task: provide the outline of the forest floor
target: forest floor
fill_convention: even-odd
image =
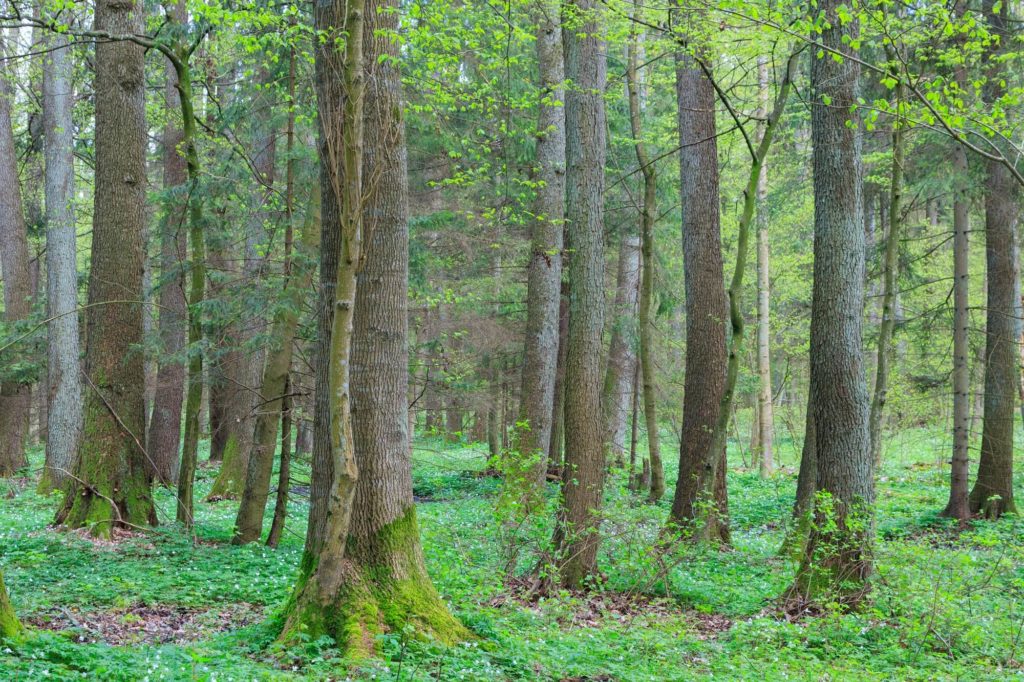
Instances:
[[[549,537],[549,514],[517,527],[495,521],[498,480],[481,475],[485,457],[478,447],[446,444],[438,439],[417,440],[414,467],[415,491],[428,568],[441,594],[477,638],[449,649],[397,632],[384,636],[381,658],[352,664],[339,659],[328,641],[310,641],[288,649],[275,645],[266,620],[287,598],[301,553],[307,508],[297,497],[281,548],[227,545],[236,511],[235,501],[198,502],[196,536],[186,536],[171,521],[151,532],[125,533],[106,543],[49,528],[57,498],[37,495],[32,478],[0,481],[0,562],[15,608],[33,632],[23,643],[0,648],[0,679],[181,680],[373,679],[380,680],[685,680],[708,677],[726,680],[1001,680],[1024,677],[1024,520],[1014,517],[996,523],[978,522],[962,532],[936,516],[947,498],[948,435],[919,428],[891,435],[879,484],[877,574],[870,604],[860,612],[786,616],[776,601],[793,577],[794,563],[778,555],[795,490],[795,452],[791,442],[778,443],[783,470],[767,481],[743,467],[742,453],[731,453],[729,480],[733,548],[682,547],[660,556],[650,551],[667,514],[670,496],[654,507],[640,502],[624,488],[621,475],[609,481],[600,589],[586,594],[559,593],[540,600],[525,595],[523,578],[505,579],[510,562],[520,571],[533,563],[532,551]],[[167,491],[158,492],[161,520],[173,518],[173,500]],[[199,472],[197,501],[216,471],[206,466]],[[41,452],[32,452],[34,472],[41,463]]]

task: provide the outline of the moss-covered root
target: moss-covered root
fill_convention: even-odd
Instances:
[[[18,636],[23,632],[23,628],[18,619],[10,602],[3,580],[2,572],[0,575],[0,640],[4,640],[14,638]]]
[[[413,637],[450,645],[472,637],[471,633],[452,615],[438,594],[423,566],[414,509],[410,508],[403,517],[384,528],[373,538],[349,539],[346,557],[334,574],[340,577],[335,588],[323,590],[326,580],[314,569],[308,573],[308,578],[297,590],[286,611],[281,637],[282,641],[295,641],[300,634],[314,639],[324,635],[332,637],[345,655],[358,658],[377,654],[378,635],[390,632],[405,632],[410,625]]]

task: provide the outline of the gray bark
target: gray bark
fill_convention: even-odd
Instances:
[[[620,241],[617,275],[616,295],[612,312],[612,334],[609,348],[603,398],[605,414],[605,441],[609,449],[608,464],[623,465],[626,445],[626,430],[629,416],[632,391],[632,382],[637,360],[635,345],[637,337],[637,314],[640,273],[640,239],[635,236],[623,236]]]

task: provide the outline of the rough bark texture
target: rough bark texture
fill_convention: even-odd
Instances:
[[[862,217],[860,139],[856,126],[849,126],[850,108],[857,100],[860,67],[852,58],[839,62],[827,55],[812,62],[812,125],[815,211],[813,290],[810,349],[812,410],[814,419],[818,493],[815,516],[791,596],[798,599],[838,598],[854,601],[867,589],[864,583],[871,572],[871,507],[874,501],[874,481],[868,429],[869,403],[863,364],[862,331],[865,256]],[[837,16],[838,0],[828,0],[820,7],[830,25],[819,38],[828,49],[845,50],[844,38],[856,38],[859,31],[856,21],[842,24]]]
[[[605,470],[601,363],[603,352],[604,302],[603,204],[606,149],[606,115],[603,97],[607,79],[601,3],[591,0],[573,0],[564,4],[566,22],[563,34],[566,76],[573,84],[566,95],[567,165],[566,200],[569,248],[573,251],[568,267],[570,288],[565,387],[565,463],[562,479],[562,502],[557,516],[554,540],[557,566],[563,587],[578,588],[596,569]]]
[[[152,410],[146,442],[155,480],[166,487],[177,482],[181,436],[181,424],[185,382],[185,365],[180,355],[186,343],[187,313],[185,287],[185,268],[187,261],[187,176],[185,156],[180,149],[184,137],[179,116],[181,103],[178,89],[178,77],[173,65],[167,62],[164,101],[170,116],[163,132],[162,146],[163,162],[163,182],[166,199],[160,225],[159,329],[161,349]],[[179,26],[186,20],[184,1],[169,5]]]
[[[84,431],[73,482],[57,521],[72,527],[88,527],[95,536],[109,536],[113,527],[130,527],[156,523],[149,476],[142,447],[145,424],[143,392],[143,358],[137,347],[142,341],[143,254],[142,239],[145,214],[145,165],[144,48],[128,42],[100,42],[96,43],[95,186],[91,263],[87,314],[86,395]],[[121,0],[100,0],[95,9],[95,29],[118,34],[141,32],[144,14],[138,3]]]
[[[560,291],[559,316],[559,325],[558,329],[559,339],[552,407],[551,428],[551,436],[548,451],[548,465],[549,471],[554,467],[560,467],[563,462],[564,430],[564,408],[566,391],[565,384],[565,371],[567,350],[569,307],[568,303],[569,291],[569,283],[563,280]],[[567,261],[571,255],[564,251],[563,262],[563,268],[567,267]]]
[[[467,635],[439,597],[425,569],[413,501],[408,411],[408,212],[407,155],[403,128],[400,73],[394,60],[379,61],[380,55],[397,56],[398,46],[390,37],[397,28],[397,0],[372,0],[367,3],[365,38],[367,143],[364,160],[364,224],[369,240],[357,287],[352,344],[352,409],[356,458],[359,472],[346,551],[347,568],[342,590],[345,596],[337,605],[347,641],[342,642],[356,652],[377,647],[375,635],[412,626],[417,636],[427,635],[449,644]]]
[[[45,154],[45,182],[48,326],[48,382],[46,464],[40,486],[41,491],[63,486],[74,466],[82,427],[82,398],[79,326],[77,310],[78,300],[76,229],[73,201],[74,182],[72,110],[73,106],[72,61],[67,37],[54,33],[48,38],[51,51],[44,60],[43,103]]]
[[[0,272],[3,278],[4,306],[4,321],[13,323],[26,318],[31,312],[33,289],[31,277],[26,225],[18,169],[18,154],[13,137],[12,112],[13,95],[6,60],[0,67]],[[0,381],[0,476],[11,476],[18,469],[28,464],[25,450],[28,433],[31,398],[30,385],[11,377]]]
[[[636,320],[640,272],[640,239],[635,236],[624,236],[620,241],[617,275],[616,293],[611,322],[612,331],[604,387],[603,402],[605,413],[605,439],[608,449],[608,463],[621,467],[624,463],[627,427],[632,393],[632,382],[637,360],[634,345],[636,338]]]
[[[564,221],[565,159],[564,62],[558,1],[546,0],[537,4],[536,15],[538,23],[536,47],[540,78],[540,96],[537,131],[535,176],[540,185],[534,202],[527,290],[527,313],[519,422],[515,435],[519,466],[510,475],[524,511],[532,509],[543,492],[551,434],[559,340],[559,315]]]
[[[1013,427],[1018,367],[1017,337],[1015,315],[1018,303],[1015,299],[1017,269],[1014,260],[1014,244],[1020,208],[1020,190],[1010,170],[998,161],[987,159],[985,187],[985,224],[987,279],[987,305],[984,388],[984,407],[981,452],[976,481],[969,498],[971,511],[995,519],[1004,513],[1016,511],[1013,495]],[[1007,31],[1008,7],[993,0],[986,0],[984,8],[991,30],[1001,36],[1003,47],[1010,43]],[[986,100],[991,102],[1004,93],[999,81],[1002,76],[998,62],[992,62],[989,75],[993,77],[985,92]]]
[[[676,58],[676,81],[680,151],[680,169],[686,305],[686,368],[679,470],[670,520],[688,534],[702,528],[701,537],[728,542],[727,501],[725,490],[725,448],[711,452],[713,431],[718,420],[726,375],[726,332],[727,308],[720,235],[718,158],[715,134],[715,96],[713,85],[690,55],[679,53]]]
[[[267,500],[279,425],[293,354],[293,343],[298,325],[302,299],[310,288],[313,271],[297,271],[286,284],[286,301],[275,317],[271,334],[271,344],[260,390],[261,404],[257,417],[252,449],[248,457],[245,484],[236,521],[233,543],[242,544],[259,540],[262,531],[264,514]],[[316,187],[311,190],[302,237],[303,248],[302,261],[312,255],[320,236],[320,190]]]
[[[756,231],[757,253],[757,357],[758,390],[756,408],[756,446],[752,451],[762,477],[770,476],[774,468],[774,412],[771,369],[770,340],[770,252],[769,245],[768,164],[766,159],[762,164],[757,184]],[[759,114],[763,120],[768,114],[769,88],[767,58],[761,57],[758,62],[759,96],[760,103]],[[759,126],[759,139],[763,139],[765,127]]]

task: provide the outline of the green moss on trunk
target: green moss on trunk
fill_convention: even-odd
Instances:
[[[222,465],[207,497],[207,501],[226,499],[236,499],[240,496],[244,486],[246,462],[240,447],[239,440],[236,434],[232,433],[225,444]]]
[[[23,632],[23,628],[15,613],[8,596],[3,579],[2,573],[0,573],[0,640],[4,640],[16,637]]]
[[[312,559],[306,558],[296,591],[285,609],[281,637],[282,641],[294,641],[299,633],[313,639],[326,635],[333,638],[346,656],[367,657],[377,653],[378,635],[402,630],[411,624],[416,637],[435,640],[447,645],[472,637],[471,633],[451,614],[434,587],[425,570],[419,544],[419,534],[414,507],[410,507],[403,516],[383,528],[373,537],[349,538],[339,584],[334,594],[319,600],[312,597],[321,587],[310,582],[317,580]]]

